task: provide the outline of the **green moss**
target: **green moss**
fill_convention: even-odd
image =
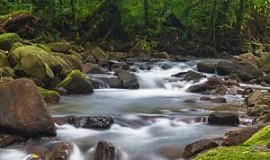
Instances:
[[[51,49],[45,45],[38,43],[40,44],[35,44],[35,46],[40,48],[47,52],[51,52]]]
[[[3,52],[0,51],[0,67],[3,67],[10,66],[9,63],[9,61],[7,55]]]
[[[68,75],[61,83],[56,86],[61,87],[62,87],[66,89],[67,90],[69,94],[88,94],[93,92],[93,87],[89,80],[87,79],[83,73],[78,70],[72,70]]]
[[[48,47],[52,50],[50,51],[64,53],[68,53],[68,52],[71,47],[70,43],[66,42],[55,42],[57,43],[52,43],[48,44]]]
[[[266,147],[266,144],[269,144],[270,140],[270,125],[262,129],[256,133],[248,140],[242,145],[230,147],[222,147],[210,150],[204,153],[198,155],[194,160],[259,160],[270,159],[270,149]]]
[[[197,156],[194,160],[263,160],[270,159],[270,155],[269,152],[263,151],[256,151],[256,148],[251,146],[237,146],[233,147],[222,147],[214,149],[211,150]]]
[[[248,140],[243,144],[249,145],[253,145],[255,144],[259,145],[268,144],[270,141],[270,125],[268,126],[267,126],[262,129],[256,133]]]
[[[38,86],[38,91],[47,103],[54,103],[59,101],[60,99],[60,95],[59,93],[55,91],[49,90],[39,87]]]
[[[3,67],[1,68],[0,69],[0,77],[15,77],[15,75],[14,70],[9,67]]]
[[[13,52],[16,48],[24,46],[21,42],[17,42],[13,44],[10,50],[10,52]]]
[[[20,42],[21,40],[21,39],[17,34],[13,33],[3,33],[5,34],[1,34],[0,37],[0,49],[6,50],[10,50],[12,45],[16,42]]]

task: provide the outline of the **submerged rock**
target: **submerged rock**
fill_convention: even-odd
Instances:
[[[185,147],[183,155],[185,158],[189,158],[194,156],[199,153],[206,150],[218,147],[218,144],[215,142],[211,140],[206,139],[202,139],[204,140],[201,140],[194,142],[190,144]]]
[[[221,97],[216,97],[218,98],[213,98],[211,101],[215,103],[227,103],[227,100],[225,98]]]
[[[55,117],[53,118],[54,122],[60,125],[65,124],[70,124],[76,127],[81,128],[98,129],[102,130],[103,129],[108,129],[114,124],[114,120],[112,117],[108,116],[93,116],[81,117],[71,116],[68,116],[64,117]]]
[[[98,142],[95,153],[94,158],[94,160],[115,160],[116,154],[116,148],[110,143],[105,141],[102,141]]]
[[[214,112],[216,113],[211,113],[208,117],[208,122],[209,124],[218,125],[239,125],[240,121],[238,117],[239,116],[231,113],[226,113]]]
[[[0,132],[23,136],[26,137],[49,136],[55,136],[56,132],[55,127],[51,118],[51,117],[46,109],[43,101],[41,97],[38,92],[37,88],[34,82],[30,80],[26,79],[18,79],[16,80],[8,81],[0,84],[0,103],[1,101],[0,110],[1,110],[0,115]]]
[[[201,79],[204,78],[206,78],[206,77],[204,74],[200,73],[190,70],[186,72],[182,72],[171,76],[181,78],[186,81],[192,81],[197,82]]]
[[[70,94],[88,94],[93,92],[93,87],[89,80],[87,79],[83,73],[78,70],[73,70],[61,83],[56,86],[61,87],[62,87],[66,89],[69,95]]]

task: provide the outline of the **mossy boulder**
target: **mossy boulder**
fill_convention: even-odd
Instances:
[[[15,73],[13,69],[9,67],[1,67],[0,70],[0,77],[15,77]]]
[[[270,153],[269,155],[270,150],[267,146],[268,143],[269,145],[270,139],[270,126],[267,126],[262,129],[256,133],[248,140],[243,144],[238,146],[230,147],[222,147],[214,149],[211,150],[197,156],[194,160],[233,160],[231,159],[240,160],[257,160],[270,159]]]
[[[40,48],[47,52],[51,52],[51,49],[47,46],[43,44],[39,43],[40,44],[35,44],[35,46]]]
[[[64,53],[68,53],[68,52],[71,47],[70,43],[68,42],[55,42],[57,43],[52,43],[48,44],[48,47],[52,50],[50,51]]]
[[[68,65],[69,66],[73,69],[81,70],[82,66],[82,62],[81,61],[77,56],[73,55],[69,55],[61,53],[56,53],[54,52],[50,54],[52,54],[52,55],[60,58],[64,60]]]
[[[22,41],[20,37],[18,37],[20,36],[14,33],[3,33],[5,34],[1,34],[0,37],[0,49],[6,50],[10,50],[13,43],[14,44],[15,42],[19,42]]]
[[[5,53],[6,52],[4,52],[0,50],[0,67],[3,67],[10,66],[9,62],[8,57]]]
[[[70,94],[88,94],[93,92],[93,87],[89,80],[87,79],[83,73],[78,70],[73,70],[68,75],[59,85],[58,83],[58,87],[62,87],[66,89],[69,95]]]
[[[151,55],[153,56],[151,57],[156,58],[165,59],[169,59],[170,57],[170,55],[166,52],[158,52]]]
[[[78,68],[70,61],[74,59],[72,58],[66,58],[64,59],[59,56],[54,55],[49,53],[40,47],[27,45],[25,46],[21,46],[14,49],[10,54],[9,58],[12,66],[14,66],[15,71],[21,76],[28,76],[34,78],[38,84],[44,86],[43,83],[45,83],[45,84],[49,82],[57,76],[62,77],[64,78],[67,74],[70,71],[74,68]]]
[[[263,72],[270,73],[270,52],[266,52],[268,53],[263,53],[259,59],[259,63],[260,67]]]
[[[47,104],[55,104],[59,102],[60,98],[60,94],[58,92],[51,90],[45,89],[41,87],[38,87],[38,91],[41,95]]]
[[[87,55],[93,55],[98,61],[107,60],[109,56],[108,54],[103,51],[100,47],[89,47],[87,50]]]

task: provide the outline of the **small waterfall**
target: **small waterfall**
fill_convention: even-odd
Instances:
[[[83,153],[82,153],[76,144],[73,144],[73,151],[71,155],[70,156],[69,160],[85,160]]]
[[[101,79],[97,77],[89,76],[91,75],[86,75],[88,79],[93,83],[91,84],[95,87],[93,88],[100,89],[106,89],[110,88],[108,84],[104,81]]]
[[[139,70],[138,68],[139,71],[135,73],[138,79],[139,83],[141,89],[164,89],[168,90],[179,89],[184,89],[192,85],[193,83],[185,81],[181,81],[179,78],[173,77],[171,76],[173,75],[181,72],[185,72],[189,70],[193,70],[193,66],[194,65],[190,64],[181,63],[181,64],[174,65],[172,68],[164,70],[161,66],[156,66],[154,67],[150,70]]]

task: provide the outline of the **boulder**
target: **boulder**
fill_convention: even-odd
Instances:
[[[139,84],[138,80],[135,74],[129,72],[124,70],[119,70],[115,72],[117,73],[116,74],[123,83],[123,86],[128,89],[138,89],[140,87]]]
[[[194,85],[190,86],[187,90],[187,92],[198,93],[206,92],[207,91],[207,87],[203,84],[197,84],[199,85]]]
[[[104,130],[108,129],[114,124],[114,120],[112,117],[103,115],[105,116],[91,116],[83,117],[85,116],[80,117],[74,116],[58,117],[54,117],[53,120],[56,123],[60,125],[65,124],[70,124],[78,128],[84,128],[93,129]]]
[[[4,134],[0,134],[0,148],[6,147],[13,144],[14,143],[22,142],[26,141],[26,139],[20,136],[14,135]]]
[[[218,144],[215,142],[211,140],[206,139],[202,139],[202,140],[197,141],[190,144],[185,147],[183,155],[185,158],[189,158],[194,156],[199,153],[206,150],[218,147]]]
[[[9,67],[3,67],[1,68],[0,69],[0,77],[15,77],[15,73],[14,70]]]
[[[21,46],[16,48],[11,52],[9,57],[11,64],[14,68],[15,72],[20,76],[28,76],[34,78],[37,83],[42,86],[44,86],[54,79],[55,76],[65,76],[68,71],[72,70],[73,66],[70,65],[68,61],[66,61],[60,57],[50,54],[44,50],[38,47],[34,46]]]
[[[68,52],[71,47],[70,43],[68,42],[55,42],[57,43],[52,43],[48,44],[48,46],[51,50],[52,52],[67,53],[68,53]]]
[[[179,74],[172,75],[172,77],[177,77],[182,79],[186,81],[191,81],[198,82],[200,79],[205,78],[207,77],[203,74],[201,73],[200,73],[190,70],[186,72],[177,73]]]
[[[158,53],[154,53],[151,55],[153,58],[164,59],[170,59],[170,55],[166,52],[156,52]]]
[[[0,132],[5,133],[24,136],[25,137],[50,136],[55,136],[56,132],[55,127],[52,121],[51,117],[45,107],[44,102],[39,94],[36,86],[34,82],[30,80],[26,79],[18,79],[16,80],[8,81],[0,84],[0,104],[1,102],[0,108],[1,112],[0,113],[1,120],[0,121]]]
[[[250,63],[246,62],[240,62],[223,60],[217,63],[217,73],[220,75],[228,75],[235,74],[243,81],[249,81],[251,80],[259,77],[262,76],[262,72],[255,66]]]
[[[243,143],[248,140],[248,139],[252,137],[253,133],[254,134],[261,129],[270,124],[258,124],[260,125],[255,125],[249,126],[239,129],[231,131],[225,133],[222,143],[223,146],[229,146],[238,145]]]
[[[87,49],[87,53],[88,55],[92,55],[99,61],[104,60],[108,60],[108,56],[109,58],[108,54],[107,54],[99,47],[88,47]]]
[[[20,37],[17,34],[13,33],[3,33],[5,34],[1,34],[0,37],[0,49],[6,50],[9,51],[14,43],[22,41]]]
[[[246,54],[242,54],[238,56],[234,56],[234,60],[245,62],[251,63],[252,64],[257,67],[258,67],[259,63],[258,58],[252,53],[244,53]]]
[[[270,62],[269,64],[270,60],[270,52],[266,52],[268,53],[263,53],[259,59],[259,65],[262,71],[268,73],[270,73]]]
[[[73,151],[72,145],[67,143],[61,143],[59,144],[49,153],[47,157],[48,157],[48,160],[68,160],[71,154],[72,154],[72,149]]]
[[[216,97],[218,98],[214,98],[213,97],[212,102],[217,103],[227,103],[227,100],[225,98],[221,97]]]
[[[62,60],[60,59],[64,60],[64,61],[70,68],[80,70],[82,69],[82,63],[80,59],[75,55],[67,55],[67,54],[52,52],[54,53],[50,53],[59,59]],[[67,67],[66,67],[66,68],[70,69]]]
[[[239,118],[237,117],[239,116],[231,113],[227,113],[215,112],[216,113],[211,113],[208,117],[208,122],[209,124],[218,125],[238,125],[240,122]]]
[[[55,104],[59,103],[60,99],[60,94],[57,92],[52,90],[48,90],[41,87],[38,87],[38,91],[41,95],[47,104]]]
[[[106,72],[106,70],[98,65],[97,64],[93,64],[88,62],[89,63],[84,64],[82,68],[82,72],[85,74],[105,74]]]
[[[202,62],[198,62],[197,65],[197,69],[199,72],[210,73],[216,73],[216,66],[217,62],[211,61],[200,61]]]
[[[115,160],[116,158],[116,148],[110,143],[105,141],[102,141],[98,142],[95,153],[94,158],[94,160]]]
[[[206,82],[202,84],[198,84],[191,86],[186,90],[189,92],[196,93],[200,93],[205,92],[216,89],[216,88],[221,87],[223,86],[225,82],[220,78],[215,76],[212,76],[211,78],[210,76]]]
[[[89,80],[87,79],[83,73],[78,70],[72,70],[68,75],[62,82],[57,85],[58,87],[62,87],[66,89],[69,95],[70,94],[88,94],[93,92],[93,87]]]

